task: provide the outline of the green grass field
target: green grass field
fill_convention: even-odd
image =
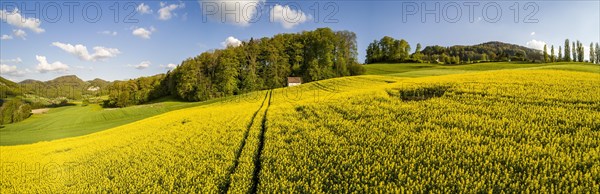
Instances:
[[[475,72],[496,70],[509,69],[544,69],[565,70],[585,72],[600,72],[600,66],[586,63],[556,63],[546,64],[542,63],[536,64],[512,62],[502,62],[500,63],[482,63],[458,65],[445,65],[431,64],[411,63],[389,64],[373,64],[365,65],[367,75],[383,75],[401,77],[417,77],[434,76],[456,74]]]
[[[21,122],[7,125],[0,129],[0,145],[11,145],[28,144],[43,141],[47,141],[64,138],[84,135],[115,127],[171,111],[186,108],[207,104],[223,100],[219,99],[203,102],[183,102],[167,98],[164,98],[149,104],[129,107],[125,108],[105,109],[97,104],[91,104],[87,106],[81,106],[78,104],[74,106],[68,106],[56,108],[51,108],[48,113],[32,115],[31,117]]]

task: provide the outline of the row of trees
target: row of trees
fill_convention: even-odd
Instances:
[[[410,54],[411,48],[408,42],[404,39],[398,40],[388,36],[384,36],[380,41],[375,40],[374,42],[370,43],[366,51],[366,63],[391,62],[395,62],[395,63],[408,61],[411,59]],[[419,53],[421,48],[419,43],[415,53]]]
[[[564,57],[562,51],[563,50],[559,45],[558,52],[558,57],[554,53],[554,45],[551,46],[551,52],[552,53],[548,54],[547,49],[547,45],[544,45],[544,51],[543,49],[544,57],[544,61],[548,63],[549,62],[584,62],[584,55],[585,51],[584,50],[583,43],[578,40],[573,41],[571,45],[569,39],[566,38],[564,48]],[[593,63],[600,64],[600,46],[598,42],[594,45],[593,41],[589,46],[590,50],[589,53],[589,58],[588,62]]]
[[[116,81],[111,85],[108,93],[109,99],[104,101],[103,104],[104,107],[125,107],[130,105],[141,104],[148,102],[151,100],[159,98],[167,95],[168,94],[164,89],[163,85],[165,74],[160,74],[155,76],[147,77],[141,77],[136,79],[125,81]]]
[[[369,45],[366,51],[366,64],[377,63],[398,63],[407,62],[430,63],[455,64],[488,61],[525,61],[538,62],[544,60],[540,51],[516,45],[499,42],[489,42],[471,46],[463,46],[461,45],[446,47],[435,45],[426,47],[422,50],[421,44],[417,44],[416,48],[414,53],[410,54],[410,44],[403,39],[398,40],[387,36],[378,41],[376,40]]]
[[[146,102],[159,97],[171,95],[189,101],[201,101],[259,90],[283,87],[287,84],[287,76],[302,77],[303,82],[308,82],[336,77],[363,74],[365,70],[357,61],[357,46],[355,33],[347,31],[333,31],[328,28],[320,28],[313,31],[308,31],[292,34],[278,34],[271,38],[251,39],[238,46],[228,46],[227,48],[205,52],[195,57],[184,60],[177,68],[164,75],[148,78],[142,78],[113,84],[106,106],[121,107]],[[140,79],[152,79],[143,81]]]

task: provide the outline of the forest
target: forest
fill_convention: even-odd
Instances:
[[[436,45],[423,48],[420,43],[417,44],[414,53],[410,53],[411,49],[410,44],[404,39],[399,40],[386,36],[379,40],[374,40],[368,47],[366,51],[366,64],[381,63],[425,63],[448,64],[459,64],[481,62],[495,62],[518,61],[537,63],[566,62],[585,62],[584,57],[584,48],[583,43],[578,40],[571,42],[566,38],[564,47],[558,46],[556,53],[554,45],[544,45],[543,51],[522,46],[495,41],[469,46],[458,45],[447,47]],[[595,48],[593,42],[589,46],[590,59],[586,62],[596,63],[600,63],[600,50],[597,42]],[[565,55],[563,55],[563,47]],[[550,52],[547,51],[550,47]]]
[[[238,46],[229,46],[224,49],[212,50],[185,60],[175,69],[165,74],[112,83],[109,93],[109,99],[104,102],[104,107],[123,107],[142,103],[165,96],[173,96],[188,101],[202,101],[260,90],[284,87],[287,83],[287,77],[301,77],[303,83],[337,77],[363,74],[365,70],[357,61],[357,51],[356,34],[349,31],[334,31],[328,28],[320,28],[313,31],[307,31],[290,34],[279,34],[269,38],[251,39]]]

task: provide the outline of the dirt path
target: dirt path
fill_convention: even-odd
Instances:
[[[34,109],[30,112],[33,114],[43,114],[47,113],[50,109],[48,108],[45,108],[41,109]]]

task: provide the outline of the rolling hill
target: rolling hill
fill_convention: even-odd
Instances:
[[[22,94],[19,88],[19,85],[13,82],[2,77],[0,77],[0,99],[2,99],[18,95]]]
[[[293,87],[265,91],[205,105],[170,112],[88,135],[26,145],[0,147],[2,164],[19,164],[7,169],[0,179],[2,191],[25,193],[47,188],[57,192],[221,192],[225,193],[282,192],[366,193],[411,191],[416,192],[492,192],[533,190],[543,192],[599,192],[598,144],[600,139],[600,70],[595,65],[575,64],[557,64],[516,69],[490,69],[486,66],[465,66],[462,74],[452,74],[452,70],[435,67],[436,76],[365,75],[324,80]],[[21,174],[23,167],[39,165],[42,173]],[[394,74],[409,71],[386,69]],[[511,66],[507,62],[495,65]],[[429,67],[414,67],[421,71]],[[23,185],[26,180],[36,180]]]
[[[48,113],[40,114],[34,114],[29,118],[21,122],[6,125],[0,128],[0,146],[27,144],[64,138],[81,136],[123,125],[171,111],[208,104],[228,99],[218,99],[202,102],[184,102],[173,99],[164,98],[147,104],[117,109],[105,109],[97,104],[91,104],[87,106],[80,106],[80,104],[49,109]]]
[[[48,81],[41,81],[28,79],[20,82],[19,86],[23,89],[24,93],[45,98],[66,98],[74,100],[81,100],[85,95],[92,96],[100,96],[102,91],[108,88],[112,82],[109,82],[98,78],[90,81],[85,81],[74,75],[64,75]]]

